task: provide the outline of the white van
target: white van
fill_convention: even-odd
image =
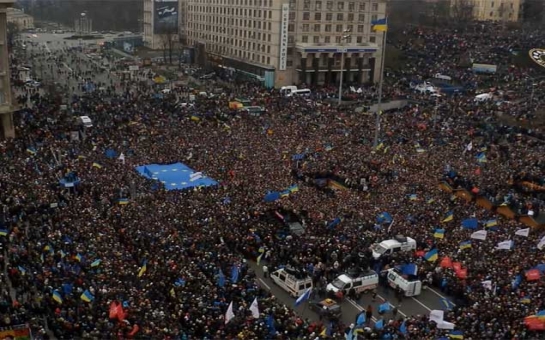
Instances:
[[[409,297],[416,296],[420,294],[422,289],[422,282],[417,279],[412,280],[404,277],[402,273],[395,268],[387,270],[387,277],[389,285],[394,289],[398,287],[403,291],[405,296]]]
[[[309,89],[299,89],[295,91],[294,91],[287,95],[285,96],[289,97],[298,96],[302,96],[307,97],[311,95],[311,90]]]
[[[366,293],[371,291],[377,288],[379,281],[379,277],[377,273],[371,270],[366,272],[363,272],[355,276],[344,274],[338,276],[333,282],[328,284],[325,291],[331,291],[335,293],[335,294],[341,291],[346,295],[352,288],[355,290],[356,294]]]
[[[89,128],[93,126],[93,124],[91,120],[88,116],[80,116],[79,118],[80,124],[87,128]]]
[[[297,271],[287,268],[282,268],[271,273],[270,276],[274,283],[289,293],[293,297],[298,297],[304,293],[308,289],[313,287],[313,283],[311,278],[307,276],[300,275]]]
[[[292,85],[293,86],[284,86],[280,88],[280,93],[285,96],[287,96],[291,94],[293,92],[297,91],[298,89],[297,87]]]
[[[374,259],[378,259],[382,256],[386,255],[390,255],[395,252],[416,250],[417,244],[415,240],[409,237],[405,237],[401,235],[397,235],[393,239],[389,240],[385,240],[379,243],[372,246],[372,254]]]

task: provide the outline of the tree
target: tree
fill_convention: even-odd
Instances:
[[[473,16],[475,4],[472,0],[454,0],[453,4],[451,8],[451,14],[454,20],[460,25],[464,25],[473,19]]]
[[[169,64],[172,64],[172,60],[173,54],[174,49],[178,40],[178,28],[174,25],[164,25],[157,31],[160,36],[161,46],[163,53],[164,59],[166,63],[167,57],[168,52],[168,58]]]
[[[535,29],[535,24],[541,25],[545,23],[545,2],[541,0],[526,0],[523,4],[523,14],[522,18],[524,23],[532,24]]]
[[[15,40],[18,38],[20,32],[19,28],[16,24],[12,22],[8,22],[7,25],[7,41],[8,49],[10,52],[13,48]]]

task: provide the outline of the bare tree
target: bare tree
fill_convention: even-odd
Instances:
[[[454,20],[459,24],[464,25],[473,19],[475,3],[471,0],[455,0],[451,8],[451,14]]]
[[[160,35],[161,47],[163,51],[163,56],[166,63],[167,57],[168,52],[168,60],[171,65],[172,63],[172,59],[174,50],[176,46],[178,39],[177,35],[178,33],[178,28],[174,25],[165,25],[160,28],[158,35]]]

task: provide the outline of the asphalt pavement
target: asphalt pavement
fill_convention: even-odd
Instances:
[[[420,295],[416,297],[405,297],[399,306],[393,290],[385,287],[379,287],[376,300],[372,302],[372,294],[363,294],[360,299],[356,301],[348,298],[343,299],[341,303],[342,314],[341,321],[347,325],[354,323],[358,314],[362,311],[366,310],[368,305],[371,305],[373,310],[373,323],[378,320],[382,319],[386,322],[393,318],[392,311],[393,307],[397,305],[398,313],[398,317],[407,317],[419,315],[428,315],[431,311],[436,309],[443,310],[446,308],[440,299],[447,299],[453,301],[443,294],[432,288],[428,288],[422,291]],[[319,321],[319,316],[308,308],[307,302],[295,308],[295,299],[291,297],[288,293],[278,286],[269,278],[264,278],[263,274],[262,265],[258,265],[252,261],[248,261],[249,265],[255,272],[258,278],[258,283],[264,288],[270,291],[279,301],[292,308],[303,317],[313,321]],[[390,311],[380,315],[378,314],[379,306],[387,301],[391,307]]]

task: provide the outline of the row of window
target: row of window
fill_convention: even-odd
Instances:
[[[226,30],[225,26],[233,26],[243,28],[250,28],[256,30],[263,30],[272,31],[272,23],[270,22],[259,21],[238,19],[232,19],[213,17],[209,20],[188,20],[187,26],[191,28],[214,27],[217,31]]]
[[[207,47],[210,52],[226,56],[233,57],[252,62],[259,63],[267,65],[271,65],[271,57],[257,53],[243,50],[231,47],[216,45],[212,45],[214,46]]]
[[[366,43],[366,36],[351,36],[347,37],[343,40],[342,36],[336,36],[332,38],[331,36],[323,36],[325,37],[317,36],[312,36],[312,43],[317,44],[323,43],[324,44],[331,44],[334,39],[335,44],[339,44],[344,43],[349,44],[354,41],[358,44]],[[310,37],[304,34],[301,38],[301,43],[310,43]],[[369,36],[369,43],[376,43],[376,36]]]
[[[208,2],[207,0],[207,5],[220,5],[243,6],[248,6],[253,7],[251,6],[260,7],[272,7],[273,5],[273,0],[209,0]],[[198,4],[203,4],[203,0],[198,0],[194,2]]]
[[[217,7],[213,7],[198,5],[200,6],[189,6],[188,14],[189,12],[190,14],[195,13],[218,14],[222,15],[239,16],[261,18],[272,18],[272,11],[268,10],[239,8]]]
[[[272,38],[270,33],[264,33],[239,29],[227,28],[215,26],[200,24],[188,23],[187,30],[190,34],[197,36],[215,36],[222,35],[235,36],[240,37],[246,39],[255,39],[261,41],[266,41],[270,42]],[[210,34],[205,32],[211,32]]]
[[[323,16],[321,12],[315,12],[312,17],[310,12],[303,12],[302,20],[307,21],[311,20],[311,16],[314,21],[322,21],[325,17],[325,21],[332,21],[334,16],[333,13],[327,13]],[[336,13],[335,17],[337,21],[355,21],[357,17],[357,22],[365,22],[365,14],[361,13],[356,16],[355,13],[346,13],[346,17],[344,13]],[[376,14],[373,14],[372,17],[376,20],[377,16]],[[293,13],[293,17],[295,20],[295,13]],[[290,12],[290,19],[292,17]]]
[[[338,1],[335,6],[334,1],[325,1],[325,5],[325,9],[331,11],[335,10],[342,11],[348,10],[349,11],[356,11],[356,2],[351,1],[346,3],[343,1]],[[305,0],[303,4],[303,10],[310,10],[321,11],[323,8],[322,3],[323,5],[324,1],[319,0],[315,1],[311,4],[311,1]],[[357,9],[362,12],[366,11],[366,7],[367,3],[361,1],[357,3]],[[378,3],[371,3],[371,11],[378,11]],[[290,0],[290,9],[296,9],[296,0]]]
[[[347,25],[340,24],[334,25],[328,24],[324,25],[316,24],[312,25],[304,24],[301,26],[303,34],[304,33],[310,32],[312,27],[312,32],[326,32],[328,33],[333,32],[333,27],[335,27],[335,32],[340,33],[347,31],[351,32],[364,33],[365,31],[366,25],[357,25],[354,31],[354,25],[351,24]],[[291,32],[295,31],[294,30],[295,26],[294,24],[289,24],[287,29]],[[321,29],[323,25],[323,30]],[[366,26],[369,27],[371,26]]]

